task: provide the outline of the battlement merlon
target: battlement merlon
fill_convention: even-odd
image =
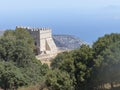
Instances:
[[[51,32],[51,29],[49,28],[33,28],[20,26],[16,26],[16,28],[20,28],[25,29],[30,31],[34,31],[47,32]]]

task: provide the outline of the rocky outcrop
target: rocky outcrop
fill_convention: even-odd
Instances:
[[[63,50],[71,50],[79,48],[81,45],[86,44],[87,44],[87,43],[74,36],[70,35],[53,35],[53,39],[55,43],[58,48],[58,49]]]

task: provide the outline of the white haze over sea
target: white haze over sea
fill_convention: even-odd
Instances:
[[[104,35],[105,34],[114,32],[115,33],[120,33],[120,0],[1,0],[0,3],[0,30],[11,29],[15,29],[15,28],[17,25],[34,27],[50,27],[53,31],[54,34],[67,34],[74,35],[87,42],[90,43],[94,42],[99,37]]]

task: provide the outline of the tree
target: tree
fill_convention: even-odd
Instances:
[[[111,87],[113,87],[113,83],[118,82],[120,81],[118,76],[120,75],[119,73],[120,71],[119,72],[120,68],[119,66],[120,64],[120,59],[119,55],[120,51],[120,34],[112,34],[108,35],[104,35],[106,36],[100,38],[93,44],[93,48],[95,52],[94,56],[94,60],[96,64],[94,65],[96,65],[93,71],[93,77],[94,77],[93,81],[96,87],[101,86],[99,87],[104,88],[104,84],[107,83],[111,83]]]
[[[12,76],[10,77],[13,82],[15,82],[16,85],[16,81],[14,80],[21,78],[21,75],[19,78],[18,74],[20,73],[17,72],[18,70],[19,69],[22,76],[25,80],[23,80],[27,83],[24,85],[33,85],[37,83],[40,83],[43,79],[46,74],[47,70],[48,70],[48,66],[46,65],[42,65],[40,61],[39,61],[35,58],[35,54],[33,52],[34,48],[34,44],[33,39],[27,31],[23,29],[18,29],[14,30],[7,30],[4,34],[0,39],[0,62],[11,63],[11,62],[14,63],[13,66],[14,67],[13,69],[11,64],[10,66],[8,67],[12,69],[8,72],[6,72],[14,75]],[[2,74],[1,79],[6,78],[4,72],[6,71],[2,71],[3,75]],[[5,82],[4,83],[2,79],[2,82],[2,84],[5,85],[7,81],[7,83],[9,83],[9,79],[6,79],[6,81],[6,82]],[[4,65],[0,66],[4,68]],[[14,68],[16,68],[18,69],[15,69],[15,73],[14,71]],[[14,78],[13,76],[14,76],[16,77]],[[7,87],[10,88],[12,87]],[[13,84],[12,86],[14,86]]]
[[[93,45],[93,49],[94,49],[96,53],[95,54],[96,56],[101,54],[102,52],[103,51],[110,45],[113,43],[118,42],[116,41],[120,41],[120,34],[116,33],[111,33],[113,34],[106,35],[102,37],[98,38],[98,39]]]
[[[49,71],[49,72],[46,76],[46,81],[45,82],[49,90],[73,90],[72,80],[70,78],[69,74],[67,72],[61,71],[57,69],[55,70],[53,70]]]
[[[92,69],[95,63],[94,62],[93,57],[94,51],[90,47],[86,45],[82,45],[79,49],[74,51],[73,53],[74,61],[75,68],[75,72],[76,84],[77,82],[76,86],[76,90],[84,90],[82,89],[87,90],[89,89],[91,85],[89,85],[90,83],[89,82],[91,78]]]
[[[72,56],[72,52],[65,52],[58,54],[56,58],[52,61],[51,66],[53,69],[57,68],[64,71],[68,71],[67,72],[72,74],[75,70],[74,64],[74,60]]]
[[[21,68],[21,71],[26,79],[26,81],[28,84],[29,85],[34,85],[38,84],[44,80],[46,78],[44,78],[48,71],[49,70],[48,65],[44,64],[42,65],[40,61],[34,60],[35,61],[30,64],[32,65],[25,68]]]
[[[9,90],[7,89],[16,90],[18,87],[26,85],[25,79],[22,74],[19,68],[16,67],[13,63],[9,62],[0,62],[0,87],[4,88],[4,90]]]
[[[59,70],[67,72],[70,76],[70,77],[73,82],[72,86],[75,87],[76,83],[75,74],[74,76],[75,69],[74,62],[74,58],[72,57],[72,53],[74,52],[65,52],[58,54],[55,58],[55,60],[54,58],[51,64],[52,69],[54,70],[55,69],[59,69]]]
[[[35,59],[35,56],[33,52],[34,46],[33,39],[31,37],[28,32],[23,29],[18,29],[14,31],[10,30],[6,31],[2,37],[1,36],[0,43],[0,59],[6,61],[10,61],[11,59],[14,63],[15,61],[17,65],[21,67],[22,66],[24,67],[29,65],[30,62],[34,59]]]
[[[103,52],[101,56],[102,56],[103,59],[100,65],[99,72],[100,70],[100,74],[98,75],[99,77],[104,76],[101,78],[103,83],[111,83],[111,87],[113,88],[113,83],[115,83],[120,82],[120,77],[119,79],[120,73],[120,55],[119,57],[120,51],[120,41],[117,42],[112,44]]]
[[[79,49],[71,51],[72,52],[65,52],[61,54],[58,54],[56,58],[53,61],[51,65],[53,69],[57,69],[56,68],[62,71],[64,71],[68,73],[73,82],[73,85],[74,89],[78,90],[82,89],[86,90],[84,89],[89,89],[86,87],[90,87],[87,85],[89,84],[89,80],[91,76],[92,67],[94,66],[94,62],[93,58],[94,52],[89,46],[85,45],[84,45],[79,48]]]

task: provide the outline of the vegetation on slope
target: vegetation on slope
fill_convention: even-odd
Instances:
[[[90,47],[86,45],[81,46],[79,49],[71,51],[72,52],[65,52],[57,55],[57,56],[53,61],[51,65],[52,69],[55,70],[61,70],[59,71],[68,73],[72,81],[72,84],[73,88],[71,89],[65,89],[68,90],[102,90],[106,88],[105,85],[108,84],[112,87],[113,89],[116,84],[120,84],[120,46],[120,34],[112,34],[108,35],[104,35],[106,36],[100,38],[94,43],[92,47]],[[63,85],[62,87],[64,87],[63,83],[59,82],[59,78],[57,78],[57,85]],[[52,87],[53,85],[49,86],[53,88],[55,89],[52,90],[56,90],[57,89],[56,88],[57,87]],[[50,80],[54,80],[52,76]],[[58,90],[62,90],[64,89],[60,88]],[[48,83],[50,84],[52,81]],[[70,83],[70,81],[67,82]]]
[[[48,90],[99,90],[97,89],[102,90],[106,89],[106,85],[109,84],[111,87],[111,89],[114,89],[116,85],[120,85],[120,34],[116,34],[104,35],[106,36],[100,38],[94,43],[92,47],[91,47],[87,45],[83,45],[79,48],[75,50],[58,54],[53,60],[51,65],[51,69],[48,69],[48,66],[44,64],[43,66],[39,61],[36,60],[33,50],[35,49],[34,42],[32,38],[28,32],[22,29],[18,29],[16,30],[10,30],[6,31],[2,37],[0,39],[0,87],[4,89],[5,90],[15,90],[19,88],[19,87],[28,86],[32,86],[36,85],[36,84],[40,86],[38,90],[44,90],[45,88]]]
[[[22,29],[17,29],[15,30],[7,30],[4,34],[0,39],[0,87],[4,89],[5,90],[9,89],[12,90],[19,88],[17,87],[32,85],[40,83],[47,71],[48,67],[46,65],[42,65],[39,61],[37,61],[33,52],[34,47],[34,43],[33,40],[28,32]]]

